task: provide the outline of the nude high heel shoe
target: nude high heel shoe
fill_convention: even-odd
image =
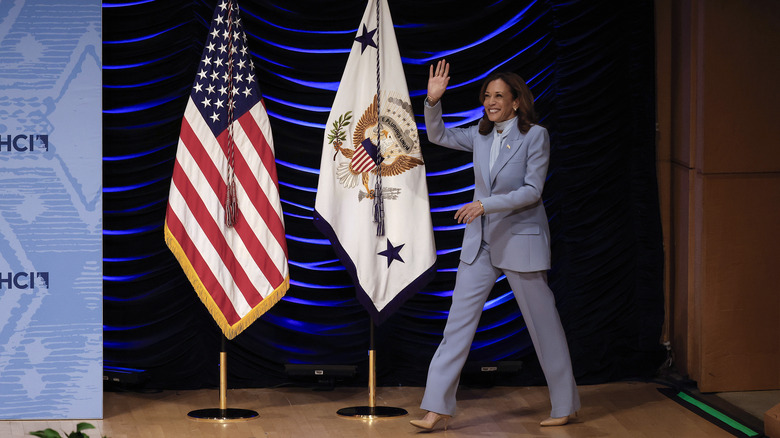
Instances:
[[[567,424],[569,419],[569,416],[566,416],[562,417],[550,417],[540,422],[540,426],[544,427],[551,426],[561,426]]]
[[[429,411],[422,419],[418,420],[411,420],[410,422],[413,426],[430,431],[432,430],[440,420],[444,420],[444,429],[446,432],[447,426],[447,422],[451,416],[449,415],[444,415]]]
[[[540,426],[544,427],[553,426],[561,426],[567,424],[569,421],[570,416],[567,416],[560,417],[550,417],[540,422]],[[576,417],[577,413],[572,414]]]

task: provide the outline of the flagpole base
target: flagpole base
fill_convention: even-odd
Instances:
[[[188,417],[194,420],[198,421],[222,423],[244,421],[248,421],[259,417],[258,412],[252,410],[231,408],[224,409],[216,408],[209,408],[203,409],[194,410],[188,413]]]
[[[406,410],[401,408],[382,406],[371,407],[369,406],[357,406],[355,407],[349,407],[340,409],[336,412],[340,416],[362,419],[369,419],[388,418],[404,416],[408,414]]]

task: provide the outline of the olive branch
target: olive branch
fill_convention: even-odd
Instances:
[[[329,144],[333,144],[336,143],[336,146],[340,146],[346,139],[346,135],[343,129],[350,123],[352,116],[350,110],[333,122],[333,127],[328,135]]]

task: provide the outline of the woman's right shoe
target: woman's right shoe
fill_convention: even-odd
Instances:
[[[570,416],[565,416],[563,417],[550,417],[540,422],[540,426],[544,427],[555,426],[561,426],[567,424]]]
[[[429,411],[422,419],[418,420],[411,420],[410,423],[414,426],[423,429],[428,430],[432,430],[440,420],[444,420],[444,430],[448,429],[447,428],[447,422],[451,415],[444,415]]]

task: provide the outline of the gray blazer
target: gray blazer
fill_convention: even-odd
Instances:
[[[466,128],[445,128],[442,118],[442,109],[440,101],[432,107],[425,102],[425,120],[428,138],[432,143],[452,149],[472,152],[475,178],[474,200],[480,200],[485,210],[484,216],[468,225],[465,230],[460,260],[470,264],[476,259],[482,240],[489,244],[492,266],[519,272],[530,272],[550,269],[550,233],[545,209],[542,200],[542,193],[549,162],[550,143],[547,129],[535,124],[525,135],[515,126],[510,131],[491,171],[489,163],[493,134],[479,135],[477,125]]]

